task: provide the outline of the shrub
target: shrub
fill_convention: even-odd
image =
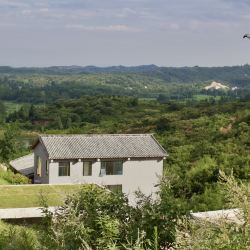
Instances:
[[[237,217],[238,223],[234,221],[230,221],[225,218],[221,218],[215,222],[210,222],[207,220],[202,220],[198,221],[189,219],[185,217],[179,221],[176,230],[176,239],[175,248],[178,249],[208,250],[219,249],[225,249],[246,250],[250,249],[250,184],[238,184],[232,175],[228,177],[223,173],[220,173],[221,179],[221,183],[226,190],[226,197],[229,205],[233,208],[238,208],[240,212],[236,215]]]
[[[16,174],[10,170],[6,171],[4,171],[0,169],[0,178],[5,180],[6,181],[10,184],[29,184],[30,182],[30,180],[26,177],[20,174]]]
[[[43,242],[49,249],[69,250],[74,249],[127,249],[147,249],[151,243],[147,240],[144,232],[137,227],[139,224],[135,221],[136,215],[136,208],[129,206],[127,198],[122,194],[116,194],[95,185],[85,185],[79,192],[67,198],[64,205],[58,209],[54,215],[52,216],[45,207],[44,211],[46,215],[44,231],[45,231]]]
[[[34,250],[41,249],[35,231],[32,230],[25,227],[9,225],[4,223],[0,221],[0,249],[3,250]]]

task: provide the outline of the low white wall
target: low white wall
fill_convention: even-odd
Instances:
[[[32,207],[28,208],[12,208],[0,209],[0,219],[20,219],[37,218],[41,218],[45,216],[43,212],[42,213],[42,208],[38,207]],[[49,207],[48,210],[53,213],[55,212],[56,208],[57,207]]]
[[[128,195],[130,201],[132,204],[135,198],[134,192],[138,190],[147,195],[154,194],[158,189],[157,187],[153,187],[159,182],[163,172],[163,159],[155,160],[146,159],[144,160],[137,160],[125,161],[123,164],[123,175],[110,175],[100,176],[100,172],[101,162],[94,162],[92,166],[92,176],[83,176],[83,162],[70,162],[70,176],[59,176],[58,162],[50,163],[49,170],[49,183],[52,184],[75,183],[93,183],[101,185],[117,185],[121,184],[123,192]]]

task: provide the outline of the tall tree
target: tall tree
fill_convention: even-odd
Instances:
[[[3,123],[5,121],[6,115],[6,108],[3,102],[1,100],[0,102],[0,123]]]
[[[7,126],[2,139],[0,141],[0,158],[3,162],[7,162],[16,154],[18,149],[17,140],[16,141],[19,132],[17,127],[18,126],[10,124],[12,125],[7,125]]]

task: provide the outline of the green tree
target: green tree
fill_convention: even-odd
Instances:
[[[3,162],[7,162],[16,154],[18,150],[17,137],[19,133],[17,126],[10,124],[12,125],[7,125],[7,126],[2,139],[0,141],[0,158]]]
[[[62,121],[60,116],[59,115],[56,119],[56,124],[59,129],[63,129],[63,126]]]
[[[1,100],[0,102],[0,123],[3,123],[5,121],[6,115],[6,108],[3,102]]]

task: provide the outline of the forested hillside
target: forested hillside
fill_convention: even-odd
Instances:
[[[121,66],[103,67],[88,66],[84,67],[78,66],[56,66],[44,68],[24,68],[0,67],[0,73],[9,75],[13,74],[20,75],[40,74],[57,75],[68,75],[91,74],[110,73],[112,74],[117,73],[121,74],[126,73],[132,74],[133,73],[139,74],[143,74],[147,76],[156,77],[170,83],[173,82],[180,82],[184,83],[191,82],[200,82],[212,80],[224,81],[228,82],[232,82],[232,84],[241,84],[239,85],[249,84],[250,76],[250,66],[248,65],[239,66],[211,67],[197,67],[199,66],[191,67],[159,67],[155,65],[144,65],[140,66],[129,67]]]
[[[78,98],[84,95],[109,95],[130,96],[146,98],[157,98],[161,97],[162,100],[171,100],[192,98],[199,94],[203,95],[239,97],[244,97],[249,94],[250,84],[250,66],[221,67],[215,68],[190,67],[178,68],[157,67],[153,65],[148,66],[128,67],[121,66],[105,68],[91,67],[76,67],[78,66],[66,67],[32,68],[20,68],[0,67],[0,99],[22,102],[42,103],[51,101],[61,98]],[[219,81],[229,86],[229,90],[215,90],[205,91],[203,87],[209,84],[214,80]],[[237,89],[232,90],[231,87],[237,87]]]
[[[214,100],[160,103],[155,100],[140,100],[129,97],[101,97],[82,97],[78,99],[59,100],[49,105],[34,106],[26,104],[18,110],[8,115],[5,120],[7,124],[17,123],[21,131],[41,133],[154,133],[168,152],[169,156],[166,161],[165,166],[166,175],[171,180],[174,197],[178,198],[181,204],[185,204],[185,209],[189,210],[200,211],[224,208],[224,196],[217,184],[219,169],[229,173],[233,171],[236,178],[241,180],[248,181],[250,176],[250,100],[234,100],[222,99],[218,101]]]

